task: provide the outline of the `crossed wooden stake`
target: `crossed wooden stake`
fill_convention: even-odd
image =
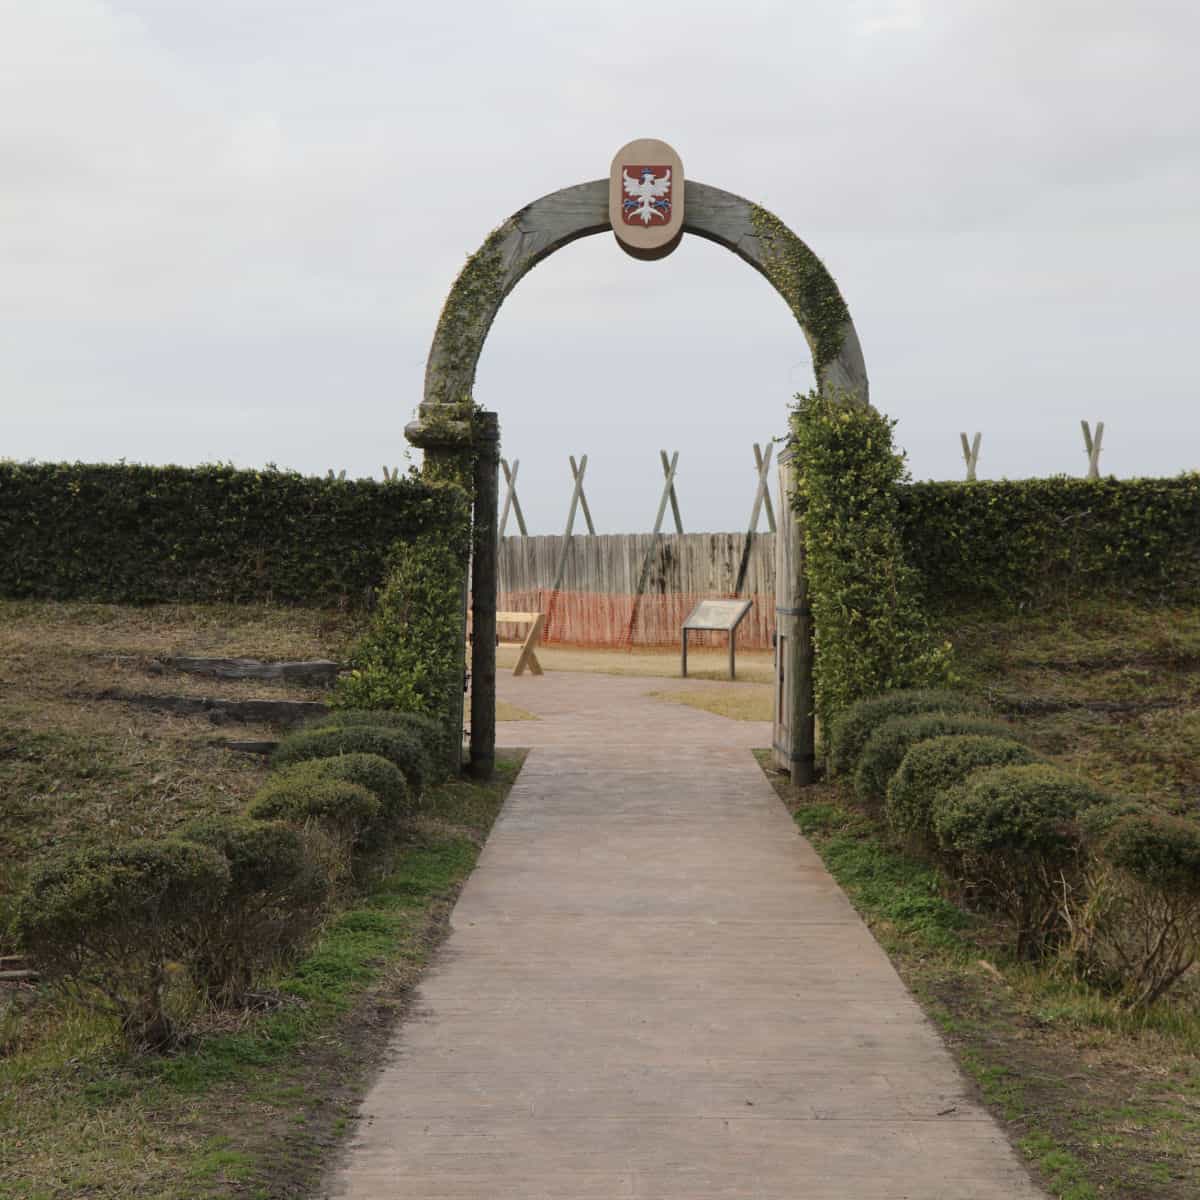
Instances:
[[[976,481],[976,469],[980,452],[981,434],[977,431],[969,445],[966,432],[960,432],[960,438],[962,447],[963,457],[966,464],[966,481]]]
[[[501,458],[500,462],[506,483],[506,490],[498,532],[500,539],[504,536],[510,509],[514,513],[521,536],[528,536],[525,521],[516,490],[516,486],[519,468],[519,460],[514,459],[510,468],[506,459]]]
[[[1091,480],[1099,480],[1099,459],[1104,429],[1104,421],[1097,422],[1094,436],[1086,420],[1081,420],[1081,424],[1089,465],[1087,478]]]
[[[768,529],[770,533],[776,532],[776,521],[770,494],[768,473],[774,446],[773,442],[767,442],[765,456],[757,442],[753,446],[757,483],[756,491],[748,527],[748,534],[756,533],[761,510],[765,507]]]

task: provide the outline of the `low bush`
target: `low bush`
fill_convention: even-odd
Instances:
[[[400,768],[414,796],[419,796],[431,771],[429,755],[419,736],[410,730],[363,725],[337,725],[303,729],[282,740],[272,756],[272,764],[279,768],[314,759],[321,759],[354,753],[373,754],[385,758]]]
[[[1037,959],[1061,945],[1071,925],[1065,911],[1082,892],[1084,860],[1077,816],[1086,809],[1107,804],[1108,798],[1091,784],[1048,764],[998,766],[973,773],[964,783],[935,794],[931,821],[938,845],[968,888],[1009,917],[1014,925],[1017,956]]]
[[[1127,1008],[1146,1008],[1173,987],[1194,965],[1200,952],[1200,826],[1193,820],[1127,806],[1111,809],[1107,819],[1093,821],[1088,831],[1092,836],[1087,888],[1083,902],[1074,909],[1072,948],[1076,968],[1082,976],[1118,992]]]
[[[411,732],[415,734],[429,750],[428,756],[434,769],[444,765],[452,741],[447,723],[421,713],[380,709],[335,709],[329,717],[323,719],[317,727],[324,728],[334,726],[367,726]]]
[[[365,829],[366,841],[372,844],[386,842],[415,810],[416,805],[403,773],[394,763],[377,754],[349,753],[326,758],[305,760],[285,769],[280,778],[319,778],[340,780],[363,786],[375,795],[379,802],[378,817]]]
[[[928,848],[933,844],[931,817],[934,795],[963,782],[977,769],[1004,765],[1033,763],[1037,757],[1029,748],[1009,738],[975,734],[941,736],[911,745],[887,787],[885,812],[892,831],[912,843]]]
[[[169,964],[183,958],[198,926],[209,920],[228,892],[232,872],[225,858],[210,847],[182,840],[136,841],[113,847],[94,847],[48,860],[35,867],[17,907],[15,927],[20,944],[43,975],[86,1006],[116,1016],[129,1049],[165,1050],[176,1041],[176,1027],[165,1006]]]
[[[968,693],[942,689],[910,689],[893,691],[861,700],[847,708],[832,724],[829,741],[830,768],[834,775],[846,775],[854,771],[863,748],[873,731],[887,719],[929,712],[980,712],[985,709],[983,703]]]
[[[310,829],[315,827],[325,833],[331,841],[325,868],[333,880],[338,880],[348,872],[354,847],[371,825],[378,821],[381,805],[377,797],[362,785],[339,779],[281,773],[268,781],[250,804],[246,814],[252,819],[264,821],[282,820]],[[319,860],[327,857],[322,847],[314,847],[314,857]]]
[[[180,833],[181,838],[207,846],[223,856],[229,867],[230,883],[223,904],[192,929],[188,962],[194,981],[209,1000],[226,1005],[241,1003],[258,974],[286,957],[303,944],[319,920],[328,891],[328,880],[310,854],[303,835],[286,824],[215,815],[187,825]]]
[[[886,719],[870,734],[860,754],[854,777],[855,795],[865,804],[883,803],[891,779],[911,747],[922,741],[949,735],[974,735],[1013,738],[1013,728],[996,721],[966,713],[924,712],[909,716],[897,716]]]

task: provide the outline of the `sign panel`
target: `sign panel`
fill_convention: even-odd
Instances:
[[[629,143],[616,153],[610,168],[610,222],[620,246],[634,257],[649,259],[663,257],[677,246],[682,234],[685,184],[681,159],[669,145],[655,139],[639,139]]]
[[[697,604],[682,626],[683,629],[726,631],[733,631],[749,611],[753,604],[753,600],[704,600]]]

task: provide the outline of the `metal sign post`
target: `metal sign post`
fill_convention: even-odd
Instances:
[[[753,600],[703,600],[697,604],[683,624],[681,632],[681,665],[682,677],[687,678],[687,654],[688,634],[690,630],[725,631],[729,636],[729,676],[731,680],[735,679],[735,658],[736,630],[753,605]]]

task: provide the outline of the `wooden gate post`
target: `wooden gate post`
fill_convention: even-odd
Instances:
[[[472,560],[472,657],[471,719],[469,753],[469,773],[474,779],[491,779],[495,766],[497,577],[498,541],[497,537],[499,457],[499,423],[495,412],[481,412],[476,417],[476,455],[474,469],[474,510]]]

